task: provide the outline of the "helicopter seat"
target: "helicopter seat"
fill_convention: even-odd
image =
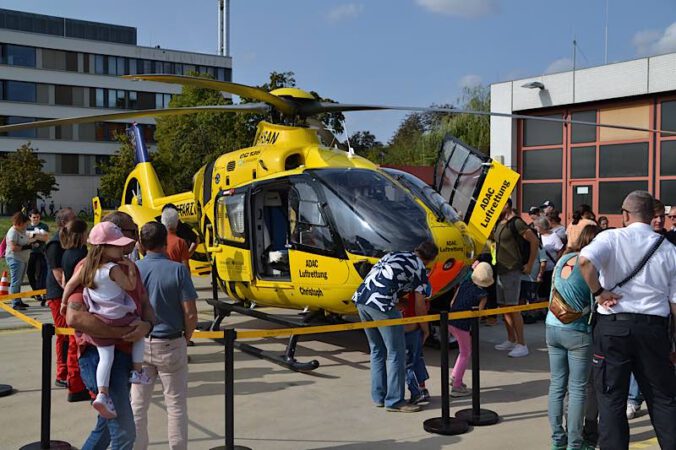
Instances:
[[[264,275],[271,276],[279,276],[288,275],[289,271],[289,264],[287,243],[288,227],[288,220],[286,214],[286,209],[283,204],[282,198],[279,192],[267,192],[265,195],[264,214],[264,223],[263,238],[265,250],[261,256],[262,264],[264,271]]]

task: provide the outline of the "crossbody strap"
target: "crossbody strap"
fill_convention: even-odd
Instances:
[[[632,272],[621,281],[614,286],[610,291],[611,291],[617,287],[622,287],[637,275],[643,268],[654,254],[665,239],[665,235],[661,235],[658,239],[644,256],[643,258]]]

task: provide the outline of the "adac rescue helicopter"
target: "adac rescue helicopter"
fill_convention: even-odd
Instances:
[[[195,173],[193,190],[166,197],[136,125],[130,127],[137,163],[127,178],[119,209],[131,215],[139,227],[158,218],[164,204],[175,203],[181,219],[199,232],[203,245],[198,251],[194,263],[212,267],[212,277],[233,302],[210,299],[217,315],[211,326],[217,330],[223,318],[234,311],[293,327],[305,324],[255,310],[252,305],[270,306],[308,311],[308,317],[337,317],[355,312],[351,297],[372,265],[389,251],[411,251],[423,240],[433,240],[440,250],[430,276],[436,294],[449,290],[461,269],[484,245],[518,179],[518,174],[450,136],[444,140],[435,169],[434,189],[410,174],[383,168],[351,152],[322,145],[319,135],[327,131],[313,124],[313,116],[326,112],[381,110],[404,110],[497,115],[490,113],[444,108],[398,107],[320,102],[308,92],[295,88],[282,88],[269,92],[249,86],[197,77],[165,75],[133,75],[125,78],[179,84],[231,93],[258,102],[237,104],[134,111],[0,126],[0,133],[29,128],[206,112],[269,113],[273,120],[259,122],[252,147],[224,154]],[[300,362],[294,358],[297,336],[291,337],[284,355],[274,355],[240,342],[241,349],[302,372],[318,368],[318,361]],[[100,219],[101,205],[97,198],[93,199],[96,220]],[[538,119],[534,116],[496,114],[516,118]],[[542,118],[556,121],[601,126],[607,125]]]

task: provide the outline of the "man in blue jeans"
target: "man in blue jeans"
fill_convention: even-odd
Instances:
[[[118,418],[108,420],[98,416],[96,424],[83,446],[81,450],[103,450],[109,447],[113,450],[132,450],[136,436],[134,420],[130,400],[129,374],[131,369],[131,343],[149,334],[152,329],[153,312],[143,283],[138,282],[135,290],[128,292],[134,301],[143,320],[126,327],[112,327],[106,325],[87,311],[81,288],[69,297],[66,318],[68,325],[78,330],[100,338],[115,338],[125,341],[116,345],[114,360],[110,377],[109,395],[114,403]],[[80,374],[89,391],[97,392],[96,373],[99,357],[97,349],[81,339],[81,335],[75,335],[78,343]],[[118,226],[126,237],[137,239],[137,229],[129,215],[116,211],[101,220],[112,222]],[[134,244],[130,244],[123,252],[128,255],[133,249]],[[140,280],[140,276],[137,272],[137,279]],[[134,270],[139,270],[134,266]]]
[[[428,280],[425,266],[431,264],[438,254],[438,249],[433,242],[427,241],[422,243],[412,252],[393,252],[386,255],[373,267],[355,293],[352,299],[355,303],[361,320],[365,322],[401,318],[401,314],[396,307],[399,296],[404,292],[414,292],[416,315],[426,315],[425,298],[424,293]],[[371,370],[371,397],[376,406],[395,412],[415,412],[420,410],[420,406],[405,403],[405,381],[406,347],[404,328],[400,325],[365,329],[370,348]],[[422,323],[423,339],[429,335],[428,323]]]

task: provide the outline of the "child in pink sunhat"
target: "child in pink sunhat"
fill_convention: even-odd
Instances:
[[[139,320],[136,305],[127,292],[136,288],[137,280],[136,270],[132,267],[134,263],[124,257],[123,248],[135,240],[123,236],[121,229],[111,222],[103,222],[94,226],[89,235],[88,242],[91,247],[80,270],[74,274],[65,287],[62,299],[62,308],[66,307],[68,298],[79,285],[84,286],[83,296],[89,311],[105,324],[111,326],[127,326]],[[108,394],[109,381],[114,358],[115,344],[120,340],[86,336],[87,341],[96,346],[99,354],[99,361],[96,372],[98,394],[92,405],[102,417],[108,419],[117,417],[114,405]],[[130,383],[141,384],[150,384],[151,380],[142,370],[144,350],[144,340],[140,339],[132,344],[132,360],[133,368],[130,378]],[[128,266],[128,275],[120,266]]]

